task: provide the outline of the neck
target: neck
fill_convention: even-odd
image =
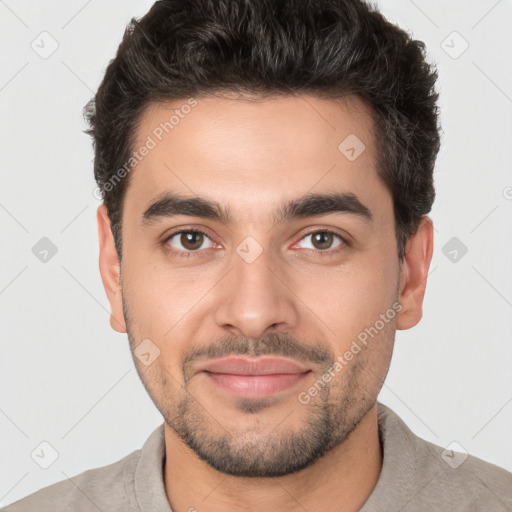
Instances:
[[[377,417],[377,404],[375,404],[345,440],[313,464],[299,472],[281,477],[257,478],[235,477],[218,472],[197,457],[181,440],[169,426],[165,423],[166,460],[164,474],[166,493],[173,512],[212,512],[251,511],[266,512],[284,510],[291,512],[308,510],[323,511],[357,512],[361,508],[375,487],[381,471],[383,455],[380,448]]]

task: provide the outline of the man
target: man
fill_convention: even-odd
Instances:
[[[439,143],[436,71],[425,62],[424,47],[360,0],[161,0],[140,20],[131,23],[95,97],[85,108],[95,145],[95,176],[104,202],[98,209],[101,277],[111,306],[111,326],[127,336],[141,381],[164,419],[142,448],[110,466],[95,469],[45,488],[7,507],[6,511],[275,511],[351,511],[512,510],[512,473],[471,456],[462,462],[458,453],[448,455],[461,463],[448,464],[442,448],[416,437],[392,410],[376,401],[390,365],[396,329],[409,329],[419,322],[433,248],[433,225],[428,215],[434,199],[433,170]]]

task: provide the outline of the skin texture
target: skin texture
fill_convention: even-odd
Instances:
[[[120,333],[128,333],[132,352],[146,338],[161,352],[148,367],[134,356],[134,362],[144,386],[164,418],[167,462],[164,473],[167,495],[173,511],[359,510],[377,483],[383,460],[378,433],[376,400],[390,366],[396,329],[408,329],[419,323],[433,246],[433,221],[425,216],[407,246],[404,264],[398,265],[392,196],[377,175],[374,128],[367,106],[354,95],[334,102],[307,95],[276,97],[254,102],[230,96],[197,98],[197,105],[132,170],[124,202],[122,266],[118,260],[105,207],[98,207],[101,276],[112,309],[111,326]],[[195,373],[201,363],[231,354],[284,356],[306,366],[311,372],[295,386],[264,399],[240,399],[212,385],[203,372]],[[272,213],[286,202],[309,193],[326,193],[351,192],[372,212],[372,223],[348,212],[311,216],[276,223]],[[146,224],[141,221],[144,212],[164,191],[218,201],[229,211],[231,223],[190,216],[159,217]],[[309,401],[299,400],[348,349],[359,334],[382,318],[395,304],[400,309],[350,360],[313,394],[309,393]],[[137,129],[135,146],[142,143],[186,101],[154,105],[146,110]],[[338,145],[352,133],[366,145],[361,155],[352,162],[339,150]],[[252,237],[263,251],[249,264],[236,250],[247,237]],[[166,241],[170,234],[192,228],[201,229],[209,236],[189,239],[179,234]],[[333,230],[348,242],[334,237],[315,241],[312,232]]]

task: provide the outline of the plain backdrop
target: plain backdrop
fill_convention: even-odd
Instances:
[[[0,405],[0,505],[5,505],[50,484],[89,469],[109,464],[140,448],[151,431],[163,421],[142,386],[131,359],[126,335],[117,334],[109,328],[109,306],[100,281],[95,213],[100,202],[93,196],[92,148],[80,110],[93,95],[131,17],[143,15],[153,2],[140,0],[46,0],[0,0],[0,124],[0,218],[2,233],[0,307],[2,315]],[[422,321],[413,330],[397,332],[393,362],[379,399],[396,411],[416,434],[445,448],[454,441],[473,455],[512,471],[512,154],[511,0],[382,0],[378,3],[386,16],[426,43],[430,58],[439,68],[443,139],[435,174],[437,197],[431,216],[436,230],[434,255],[427,287]],[[47,470],[40,467],[34,454],[49,449],[48,442],[59,456]],[[40,243],[49,251],[46,263],[36,257]]]

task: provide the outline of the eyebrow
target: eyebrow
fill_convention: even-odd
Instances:
[[[294,219],[318,216],[336,213],[350,214],[358,217],[368,223],[373,222],[373,216],[370,210],[359,200],[355,194],[339,192],[340,193],[316,194],[309,194],[289,201],[283,206],[273,213],[273,219],[276,224]],[[142,216],[142,225],[147,225],[161,218],[167,218],[177,216],[187,216],[211,219],[228,225],[233,223],[229,210],[216,201],[198,196],[186,196],[165,192],[156,199],[144,212]]]

